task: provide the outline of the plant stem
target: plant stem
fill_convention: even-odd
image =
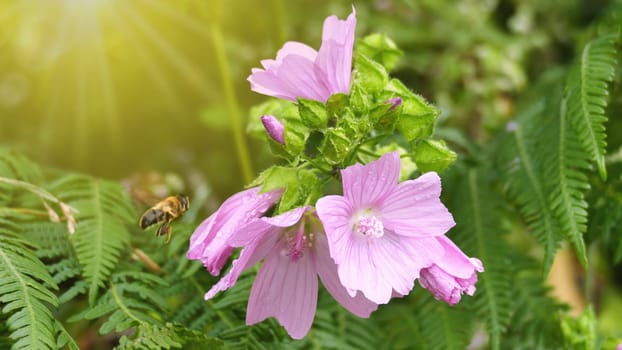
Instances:
[[[215,8],[209,21],[211,24],[210,29],[218,67],[220,74],[228,112],[231,119],[234,139],[237,154],[244,180],[248,184],[253,178],[253,170],[244,131],[242,118],[236,95],[223,41],[220,21],[218,17],[219,1],[216,1]],[[205,6],[201,6],[205,12],[209,13]]]

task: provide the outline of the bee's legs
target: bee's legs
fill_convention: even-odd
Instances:
[[[164,243],[164,244],[168,244],[171,238],[172,231],[172,227],[169,225],[167,225],[167,229],[166,234],[167,232],[167,237]]]
[[[161,236],[170,231],[170,220],[167,220],[162,223],[162,224],[158,229],[156,232],[156,236]]]

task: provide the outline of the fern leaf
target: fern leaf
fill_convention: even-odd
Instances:
[[[0,147],[0,177],[4,177],[32,183],[33,182],[38,182],[41,178],[41,173],[38,166],[22,155],[14,151]],[[20,189],[4,183],[0,183],[0,205],[5,205],[9,203],[16,197],[23,193]]]
[[[2,313],[11,315],[6,322],[12,332],[10,337],[15,340],[12,348],[16,350],[23,349],[56,349],[56,337],[53,329],[54,321],[50,307],[58,307],[58,300],[53,291],[58,288],[43,264],[33,253],[33,247],[24,241],[15,237],[13,233],[17,231],[16,227],[5,227],[0,228],[0,278],[2,282],[0,289],[0,305],[2,305]]]
[[[548,113],[543,117],[552,121],[545,122],[543,127],[550,131],[548,141],[557,146],[557,150],[545,155],[550,157],[547,162],[548,166],[545,171],[545,178],[549,195],[549,206],[556,217],[565,238],[572,244],[579,259],[583,266],[587,266],[587,255],[583,236],[587,228],[587,204],[584,193],[589,187],[588,179],[584,172],[590,167],[589,162],[577,139],[575,134],[570,127],[567,115],[568,98],[563,98],[560,104],[560,110],[553,119]]]
[[[503,242],[502,231],[497,212],[500,200],[495,193],[491,191],[489,182],[483,179],[481,174],[488,170],[470,169],[460,174],[460,183],[448,183],[449,188],[456,188],[452,202],[451,210],[456,221],[455,233],[451,236],[467,255],[479,258],[483,263],[485,271],[478,275],[477,291],[474,296],[473,305],[474,310],[486,323],[486,328],[490,337],[490,344],[492,349],[500,349],[501,337],[509,324],[512,307],[511,296],[513,273],[507,253],[511,249]]]
[[[550,296],[550,288],[546,284],[545,279],[536,263],[524,256],[514,255],[512,259],[518,272],[515,279],[515,285],[519,287],[512,290],[513,307],[514,311],[507,335],[504,339],[504,346],[513,349],[552,349],[559,348],[563,340],[560,317],[568,308]]]
[[[568,107],[569,117],[583,147],[590,154],[591,158],[596,164],[601,177],[604,181],[607,177],[604,156],[606,152],[606,132],[605,123],[607,119],[605,112],[608,96],[608,84],[613,80],[615,73],[617,51],[616,46],[620,36],[616,33],[601,36],[589,42],[583,49],[580,60],[570,76],[567,84],[570,95]]]
[[[121,186],[115,183],[78,176],[69,176],[55,184],[59,196],[67,201],[80,212],[76,215],[77,223],[76,232],[74,236],[74,244],[78,259],[83,267],[83,275],[89,286],[89,301],[91,305],[95,302],[99,289],[105,286],[106,281],[117,264],[122,250],[128,245],[130,236],[127,226],[135,217],[134,212]]]
[[[505,149],[506,153],[504,163],[504,176],[506,180],[510,197],[514,199],[518,206],[522,217],[526,220],[532,232],[544,249],[544,270],[548,271],[552,265],[553,259],[562,239],[559,222],[550,207],[548,195],[542,168],[546,162],[541,160],[545,157],[555,151],[550,150],[550,144],[537,144],[537,140],[544,140],[548,143],[549,137],[542,134],[540,119],[544,110],[545,104],[541,101],[526,109],[518,118],[510,134],[504,140],[506,144]]]

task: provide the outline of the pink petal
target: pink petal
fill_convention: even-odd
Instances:
[[[314,246],[314,250],[317,270],[323,284],[329,293],[345,308],[357,316],[365,318],[369,317],[371,313],[377,309],[378,305],[368,300],[358,291],[354,297],[349,295],[349,292],[344,288],[339,279],[337,271],[337,266],[334,261],[330,258],[328,244],[326,236],[322,234],[318,234],[315,239]]]
[[[260,322],[269,317],[275,317],[293,339],[301,339],[307,334],[312,324],[316,309],[318,284],[317,275],[311,255],[306,254],[294,262],[284,252],[287,248],[282,242],[278,242],[267,256],[258,274],[251,290],[247,309],[246,324],[250,325]]]
[[[322,70],[325,74],[327,83],[332,94],[339,92],[349,94],[352,68],[352,55],[355,36],[356,18],[354,7],[353,10],[346,20],[340,20],[335,16],[330,16],[324,21],[322,43],[317,58],[316,63]]]
[[[329,195],[319,199],[316,204],[316,212],[324,227],[329,244],[330,256],[338,263],[336,257],[348,248],[352,233],[352,225],[351,221],[353,209],[347,199],[341,196]]]
[[[366,165],[356,164],[342,170],[342,178],[344,195],[356,210],[379,206],[386,196],[393,192],[398,183],[400,168],[400,160],[398,152],[392,152],[384,155],[381,158]]]
[[[217,275],[232,251],[228,241],[232,234],[243,225],[266,212],[281,195],[282,191],[278,190],[265,193],[259,193],[260,188],[256,187],[235,194],[226,200],[221,207],[200,225],[190,238],[190,247],[187,254],[188,258],[202,261],[211,274]]]
[[[211,288],[205,295],[205,300],[208,300],[212,298],[219,292],[230,288],[234,286],[241,273],[247,269],[255,265],[268,254],[269,251],[273,249],[282,231],[280,228],[273,228],[256,237],[256,239],[241,250],[240,255],[237,259],[233,261],[232,266],[228,273],[224,276],[215,284]]]
[[[419,275],[420,270],[432,264],[432,256],[442,254],[442,247],[434,238],[412,238],[400,236],[386,230],[385,235],[380,238],[357,237],[351,236],[348,249],[337,253],[335,260],[338,266],[339,277],[345,288],[362,291],[366,298],[377,304],[384,304],[389,302],[394,291],[403,295],[409,294],[414,285],[414,281]]]
[[[434,263],[442,269],[453,276],[464,279],[470,278],[473,275],[474,271],[480,272],[484,271],[483,266],[480,260],[475,258],[470,258],[466,255],[446,236],[435,237],[442,246],[445,252],[442,256],[437,258]]]
[[[383,202],[380,215],[385,228],[402,235],[415,237],[444,235],[455,224],[452,215],[440,201],[441,183],[437,173],[431,172],[425,174],[414,180],[406,181],[398,185],[395,189]]]
[[[305,57],[300,55],[290,54],[283,58],[281,62],[271,62],[266,70],[254,69],[248,79],[251,84],[251,89],[256,92],[276,97],[287,99],[295,102],[298,97],[325,102],[331,94],[326,84],[322,79],[320,70],[312,61]]]
[[[263,217],[249,222],[245,225],[240,227],[229,239],[229,244],[234,247],[241,247],[249,244],[269,231],[280,228],[286,228],[294,225],[299,222],[305,212],[311,210],[311,206],[305,206],[303,207],[295,208],[285,213],[272,217]]]
[[[283,47],[277,52],[277,60],[282,62],[284,58],[290,55],[296,55],[301,56],[305,58],[310,61],[315,61],[318,53],[316,50],[305,44],[299,42],[291,41],[285,43]]]

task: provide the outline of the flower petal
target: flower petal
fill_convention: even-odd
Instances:
[[[352,233],[352,228],[351,219],[353,210],[347,199],[341,196],[329,195],[319,199],[316,204],[316,212],[324,227],[329,245],[330,256],[337,262],[342,258],[338,255],[347,249],[349,240]]]
[[[446,236],[435,237],[442,246],[445,252],[442,258],[437,258],[434,263],[443,270],[452,275],[459,278],[466,279],[471,277],[475,271],[479,272],[483,272],[484,270],[483,266],[480,260],[475,258],[470,258],[466,255]]]
[[[400,168],[400,160],[398,152],[392,152],[384,155],[381,158],[366,165],[357,164],[350,166],[342,171],[343,192],[345,197],[351,202],[355,210],[378,206],[384,198],[394,190],[398,183]]]
[[[310,205],[302,207],[296,208],[285,213],[272,217],[263,217],[251,221],[237,230],[229,239],[229,244],[234,247],[241,247],[249,244],[269,231],[275,228],[284,228],[292,226],[299,222],[303,214],[311,209]]]
[[[335,16],[331,16],[325,19],[323,27],[322,44],[317,56],[316,63],[322,70],[325,74],[327,83],[332,94],[337,93],[349,93],[350,87],[352,68],[352,55],[355,36],[356,18],[354,7],[353,10],[346,20],[340,20]]]
[[[228,273],[224,276],[215,284],[211,288],[205,295],[205,300],[208,300],[212,298],[219,292],[230,288],[234,286],[241,273],[245,270],[255,265],[271,251],[275,245],[283,229],[276,227],[272,227],[272,230],[267,230],[262,234],[256,237],[256,239],[241,250],[240,255],[237,259],[233,261],[232,266]]]
[[[266,258],[258,274],[251,290],[247,309],[246,324],[250,325],[260,322],[269,317],[275,317],[293,339],[301,339],[306,335],[312,324],[317,304],[317,294],[318,286],[317,275],[311,254],[306,254],[294,262],[286,254],[282,254],[283,250],[287,249],[283,242],[279,242],[273,248]]]
[[[386,228],[400,235],[421,237],[426,236],[436,236],[445,234],[455,223],[451,214],[440,200],[441,185],[439,176],[434,171],[423,175],[416,179],[400,183],[390,195],[383,202],[380,215],[383,223]]]
[[[320,68],[316,66],[314,62],[301,55],[291,54],[284,57],[281,62],[277,61],[271,62],[266,70],[254,69],[248,79],[251,84],[251,90],[267,95],[287,99],[296,102],[298,97],[325,102],[331,94],[322,77]]]
[[[211,274],[217,275],[229,256],[232,250],[227,241],[235,231],[241,226],[266,212],[281,195],[282,191],[277,190],[259,194],[260,188],[256,187],[235,194],[226,200],[219,209],[204,221],[195,231],[190,239],[190,247],[187,254],[188,258],[202,261]]]
[[[334,261],[330,258],[328,244],[325,234],[317,234],[315,240],[314,245],[314,249],[316,265],[319,276],[323,284],[329,293],[345,308],[357,316],[365,318],[369,317],[371,313],[377,309],[378,305],[365,298],[362,293],[358,292],[353,298],[341,283],[337,271],[337,266]]]

